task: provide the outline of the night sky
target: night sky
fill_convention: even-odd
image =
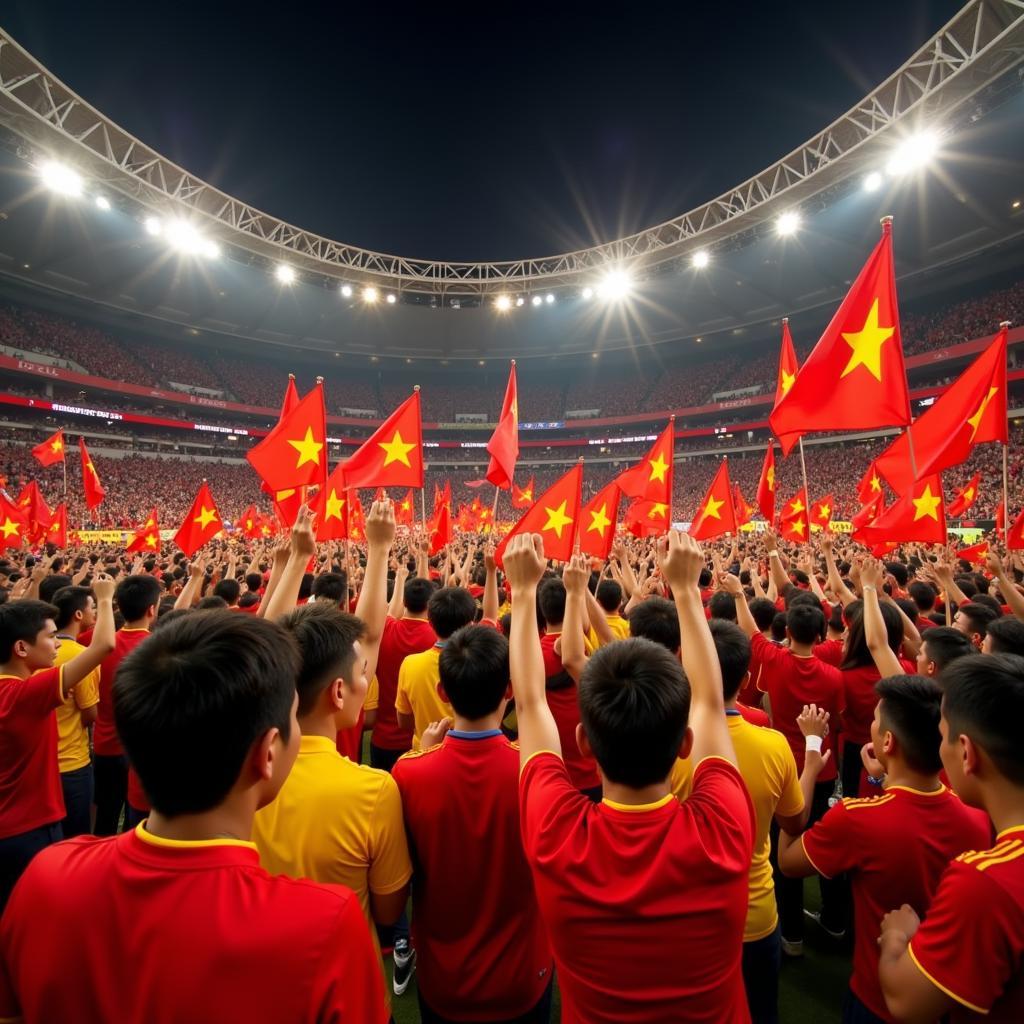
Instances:
[[[955,0],[860,0],[856,3],[784,2],[731,5],[685,2],[622,5],[606,14],[600,5],[387,5],[211,3],[199,7],[106,0],[99,4],[52,0],[11,0],[3,6],[2,26],[79,94],[152,147],[226,191],[283,219],[349,244],[423,258],[477,260],[540,256],[603,241],[673,217],[754,174],[821,129],[896,68],[961,7]]]

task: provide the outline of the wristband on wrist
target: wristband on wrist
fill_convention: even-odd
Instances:
[[[776,558],[780,557],[777,549],[768,552],[769,558]]]
[[[823,739],[821,736],[809,735],[805,737],[805,748],[806,752],[815,752],[821,754]]]
[[[877,593],[877,587],[874,585],[862,584],[861,589],[865,591],[869,590]]]
[[[866,775],[867,782],[872,785],[877,786],[882,786],[886,779],[886,775],[884,774],[878,777],[874,777],[869,775]]]

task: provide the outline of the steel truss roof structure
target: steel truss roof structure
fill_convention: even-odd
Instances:
[[[885,82],[821,132],[771,166],[731,190],[677,218],[611,242],[560,255],[504,262],[458,262],[421,260],[371,251],[337,242],[289,224],[231,197],[157,153],[85,102],[0,29],[0,123],[46,155],[72,163],[82,173],[160,214],[190,217],[221,241],[273,261],[286,260],[299,271],[406,292],[462,296],[525,292],[578,283],[612,266],[626,265],[635,270],[668,261],[755,226],[772,216],[866,169],[889,140],[893,127],[938,122],[951,117],[966,101],[1024,59],[1024,0],[970,0],[960,12]]]

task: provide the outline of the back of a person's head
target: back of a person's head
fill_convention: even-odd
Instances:
[[[713,578],[711,571],[705,567],[706,568],[701,569],[698,580],[698,585],[701,589],[705,589],[711,585]]]
[[[239,607],[244,609],[259,605],[261,600],[259,593],[252,591],[247,591],[246,593],[242,594],[239,600]]]
[[[215,594],[209,594],[198,601],[195,606],[195,609],[201,611],[220,611],[228,609],[229,605],[223,597]]]
[[[345,574],[335,572],[325,572],[315,578],[312,587],[312,595],[314,599],[338,605],[345,599],[347,586]]]
[[[864,623],[863,606],[862,601],[856,601],[846,608],[848,627],[841,666],[844,670],[871,665],[875,662],[868,647]],[[894,653],[898,653],[903,639],[903,622],[898,610],[889,602],[879,602],[879,608],[886,632],[887,645]]]
[[[245,583],[249,592],[256,593],[263,587],[263,580],[262,575],[258,572],[250,572],[245,575]]]
[[[273,727],[288,742],[299,658],[290,635],[278,625],[254,616],[233,614],[186,615],[145,638],[120,664],[113,686],[113,709],[117,733],[154,809],[169,817],[206,812],[223,803],[238,779],[255,743]]]
[[[674,653],[680,649],[680,629],[678,616],[674,603],[664,598],[654,596],[646,599],[633,607],[628,614],[630,637],[647,639],[664,647]]]
[[[819,604],[816,600],[814,603],[799,602],[792,605],[786,613],[786,627],[793,640],[797,643],[805,645],[818,643],[824,640],[826,633],[826,623],[824,614]]]
[[[315,576],[310,572],[305,572],[301,580],[298,595],[298,600],[307,600],[311,597]]]
[[[711,619],[732,622],[737,622],[736,600],[729,594],[722,590],[713,594],[710,599],[708,605]]]
[[[597,601],[605,612],[610,614],[618,612],[622,602],[622,588],[616,580],[604,579],[598,584],[595,596]]]
[[[885,563],[885,569],[895,580],[898,586],[902,589],[906,588],[909,576],[908,568],[903,562],[895,561]]]
[[[149,608],[158,605],[162,595],[159,583],[154,577],[143,574],[135,574],[127,577],[117,584],[115,592],[115,599],[117,607],[127,622],[138,621],[145,617]]]
[[[20,640],[33,645],[49,620],[56,622],[58,611],[52,604],[32,599],[24,599],[0,604],[0,663],[5,663],[11,660],[15,643]]]
[[[814,593],[808,590],[804,590],[794,587],[789,587],[786,593],[785,602],[787,611],[799,605],[805,605],[818,608],[821,611],[821,603]]]
[[[927,660],[934,663],[939,672],[958,658],[978,653],[968,637],[958,630],[943,625],[925,630],[922,634],[922,642],[924,654]]]
[[[565,587],[561,579],[554,578],[542,582],[538,594],[539,607],[545,622],[548,626],[560,625],[564,620],[564,616],[566,600],[566,592]]]
[[[447,638],[461,628],[474,622],[477,609],[476,601],[467,589],[460,587],[446,587],[434,592],[427,605],[428,620],[439,638]]]
[[[960,658],[944,670],[939,680],[944,690],[943,715],[946,720],[949,741],[955,743],[958,736],[966,735],[988,755],[998,773],[1014,785],[1024,788],[1024,745],[1020,741],[1020,724],[1024,719],[1024,658],[1009,654],[990,654]]]
[[[775,603],[764,597],[758,597],[749,602],[749,609],[759,631],[763,632],[771,628],[777,612]]]
[[[936,774],[942,767],[939,751],[941,742],[939,723],[941,715],[942,688],[933,680],[919,675],[896,675],[878,681],[874,689],[880,700],[879,712],[881,728],[892,732],[897,739],[902,758],[911,770],[926,774]]]
[[[776,612],[770,627],[771,631],[771,639],[777,643],[781,643],[786,640],[788,616],[786,612]]]
[[[963,574],[955,577],[955,581],[959,588],[968,599],[973,598],[978,592],[977,582],[972,574]]]
[[[57,610],[57,615],[54,620],[56,627],[59,631],[67,628],[71,623],[78,612],[84,612],[92,599],[92,592],[89,588],[81,586],[66,586],[55,592],[52,598],[52,604]]]
[[[992,611],[993,615],[997,618],[1001,617],[1003,614],[1001,603],[994,597],[987,593],[978,593],[972,599],[971,604],[984,606]]]
[[[934,608],[937,597],[936,591],[931,584],[921,580],[916,580],[909,583],[908,593],[922,615],[926,614]]]
[[[459,716],[471,720],[478,720],[492,714],[503,706],[509,683],[509,646],[505,636],[489,626],[466,625],[452,634],[440,654],[439,663],[440,680],[452,707]]]
[[[984,639],[988,626],[1001,616],[990,607],[975,600],[958,605],[957,613],[967,622],[971,635],[976,633]]]
[[[1024,623],[1013,616],[1002,616],[989,624],[986,631],[987,649],[988,653],[1010,654],[1024,656]]]
[[[238,601],[241,591],[240,585],[237,580],[229,577],[217,582],[213,590],[213,595],[222,598],[228,605],[232,605]]]
[[[987,595],[990,587],[990,581],[984,574],[978,571],[972,571],[970,574],[974,581],[976,586],[978,595]]]
[[[52,574],[43,578],[39,585],[39,600],[49,603],[53,603],[55,595],[59,591],[72,585],[72,576],[64,574]]]
[[[167,628],[171,623],[185,616],[193,613],[193,609],[179,608],[170,608],[169,610],[163,611],[152,625],[151,632],[155,632],[159,630]]]
[[[406,610],[414,615],[421,615],[426,611],[429,600],[434,592],[434,588],[429,580],[419,577],[407,579],[403,589],[403,603]]]
[[[832,606],[831,615],[827,622],[827,627],[830,631],[841,634],[845,631],[846,625],[843,615],[843,610],[841,605],[838,603]]]
[[[637,789],[662,782],[666,779],[679,752],[686,732],[690,705],[690,687],[678,658],[661,645],[645,639],[631,638],[601,647],[589,660],[581,676],[578,693],[581,723],[595,757],[605,777],[613,782]]]
[[[902,598],[898,597],[893,599],[894,603],[907,617],[912,622],[914,622],[917,614],[917,605],[909,598]]]
[[[728,701],[736,696],[749,670],[751,658],[751,641],[739,626],[721,619],[712,618],[709,623],[721,670],[724,700]]]

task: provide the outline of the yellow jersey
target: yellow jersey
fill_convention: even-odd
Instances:
[[[86,767],[90,762],[89,735],[80,712],[99,704],[99,684],[100,670],[98,666],[76,686],[55,712],[58,734],[58,756],[59,772],[64,773]],[[63,665],[87,649],[74,639],[61,638],[54,665]]]
[[[438,692],[440,647],[436,645],[425,651],[406,656],[400,668],[395,705],[397,712],[414,716],[413,743],[412,750],[419,750],[422,733],[431,723],[445,717],[454,718],[454,712],[450,704],[442,700]]]

